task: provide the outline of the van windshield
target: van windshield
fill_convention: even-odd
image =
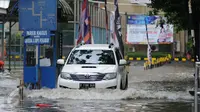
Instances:
[[[115,64],[115,60],[113,51],[111,50],[74,50],[71,54],[67,63],[68,64],[111,64],[111,65]]]

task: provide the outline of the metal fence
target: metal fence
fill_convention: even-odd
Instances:
[[[10,41],[11,43],[11,52],[10,57],[9,56],[9,48],[8,44],[9,38],[8,39],[9,35],[9,31],[5,30],[6,31],[5,34],[4,40],[5,44],[6,56],[4,57],[5,61],[5,67],[8,68],[9,62],[9,58],[10,58],[10,60],[11,68],[21,68],[23,65],[23,61],[22,63],[23,57],[23,38],[21,36],[21,32],[17,31],[18,32],[13,32],[11,37],[12,37]],[[1,42],[2,40],[2,35],[1,37]],[[2,43],[0,46],[2,47]]]

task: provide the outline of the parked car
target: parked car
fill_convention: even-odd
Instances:
[[[122,90],[124,90],[128,88],[128,73],[125,67],[127,63],[128,62],[124,59],[123,59],[121,54],[118,48],[115,47],[111,44],[88,44],[84,45],[81,45],[74,48],[72,50],[66,60],[60,59],[57,60],[57,64],[62,65],[63,65],[61,72],[58,77],[57,86],[59,88],[85,89],[92,88],[101,88],[114,89],[118,88]]]

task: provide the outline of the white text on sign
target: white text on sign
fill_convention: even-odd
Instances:
[[[48,32],[46,31],[26,31],[26,34],[30,36],[47,36],[48,34]]]
[[[25,43],[28,44],[45,44],[50,42],[50,38],[27,38],[29,39],[25,39]]]

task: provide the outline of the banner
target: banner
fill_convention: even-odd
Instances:
[[[145,18],[146,16],[147,28],[147,29],[149,41],[150,44],[168,44],[173,43],[173,25],[167,24],[166,23],[166,18],[164,18],[160,16],[153,16],[135,15],[130,15],[132,16],[128,16],[127,21],[127,34],[126,43],[131,44],[147,44],[146,28],[145,25]]]
[[[111,12],[110,15],[110,33],[111,31],[110,35],[111,34],[110,36],[111,38],[110,37],[111,43],[113,43],[112,38],[112,37],[114,33],[114,12]]]

